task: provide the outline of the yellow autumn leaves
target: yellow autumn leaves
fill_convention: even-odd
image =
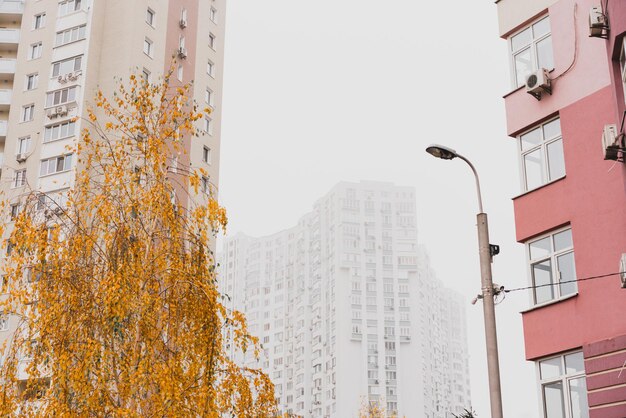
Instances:
[[[4,348],[5,356],[1,373],[0,416],[90,417],[221,417],[223,413],[241,417],[271,417],[276,413],[273,384],[261,370],[242,367],[231,358],[227,344],[259,354],[258,340],[249,334],[242,313],[228,311],[216,286],[215,264],[210,244],[213,236],[227,225],[226,213],[210,190],[197,191],[204,172],[175,166],[173,155],[185,156],[188,142],[200,135],[195,123],[207,115],[188,99],[191,86],[171,87],[167,76],[162,84],[149,84],[132,75],[125,85],[121,83],[112,100],[99,91],[83,125],[82,139],[73,151],[78,157],[76,180],[71,192],[61,200],[35,192],[24,198],[25,209],[16,220],[10,238],[12,250],[4,269],[10,292],[0,303],[1,311],[10,314],[17,331]]]

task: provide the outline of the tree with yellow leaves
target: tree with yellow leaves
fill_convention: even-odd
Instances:
[[[225,297],[218,292],[210,241],[226,224],[226,213],[211,193],[198,193],[203,173],[171,166],[169,155],[184,152],[184,138],[197,137],[196,122],[210,110],[200,110],[188,100],[189,86],[171,87],[167,76],[162,84],[149,84],[133,76],[109,100],[99,91],[75,152],[79,159],[75,184],[65,203],[32,191],[9,237],[10,254],[3,270],[10,292],[0,303],[0,310],[17,319],[17,329],[4,348],[0,416],[85,417],[271,417],[276,413],[273,384],[259,369],[239,367],[230,356],[226,344],[233,344],[237,350],[259,352],[258,340],[248,333],[243,314],[229,311],[222,302]]]

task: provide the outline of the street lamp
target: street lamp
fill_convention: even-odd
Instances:
[[[473,171],[475,178],[478,198],[479,210],[477,217],[477,223],[481,277],[482,297],[483,301],[488,373],[490,394],[491,412],[491,418],[503,418],[499,363],[494,298],[494,288],[491,269],[492,257],[498,253],[498,247],[489,244],[489,238],[487,214],[483,212],[483,207],[478,174],[471,162],[454,150],[444,146],[434,144],[425,149],[428,153],[440,159],[451,160],[457,157],[467,163]]]

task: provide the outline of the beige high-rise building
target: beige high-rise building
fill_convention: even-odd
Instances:
[[[44,192],[54,199],[62,201],[64,192],[73,185],[77,158],[67,154],[67,146],[77,144],[83,124],[81,120],[99,87],[110,98],[116,88],[116,77],[124,79],[134,73],[155,82],[173,66],[173,83],[193,81],[194,101],[214,108],[210,118],[203,120],[199,126],[205,132],[199,139],[185,140],[185,152],[173,157],[173,164],[205,168],[213,185],[217,185],[220,129],[225,0],[25,0],[0,0],[0,139],[2,158],[2,190],[12,205],[18,205],[20,197],[31,191]]]
[[[174,83],[193,82],[193,98],[199,105],[213,108],[210,117],[198,122],[203,134],[184,141],[184,152],[171,158],[178,167],[204,168],[209,175],[202,180],[203,192],[214,190],[218,180],[222,83],[225,0],[0,0],[0,155],[2,163],[0,190],[8,203],[3,219],[10,220],[10,214],[18,213],[25,197],[34,191],[63,206],[67,191],[74,185],[77,159],[66,150],[78,143],[88,109],[97,90],[102,89],[106,97],[112,97],[119,79],[128,79],[132,72],[155,83],[172,67]],[[0,345],[11,333],[12,319],[0,314]],[[5,240],[12,227],[10,221],[6,226]]]

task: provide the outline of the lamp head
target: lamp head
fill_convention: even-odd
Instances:
[[[427,152],[435,157],[446,160],[450,160],[456,158],[458,155],[456,151],[450,148],[441,145],[433,144],[426,148],[426,152]]]

